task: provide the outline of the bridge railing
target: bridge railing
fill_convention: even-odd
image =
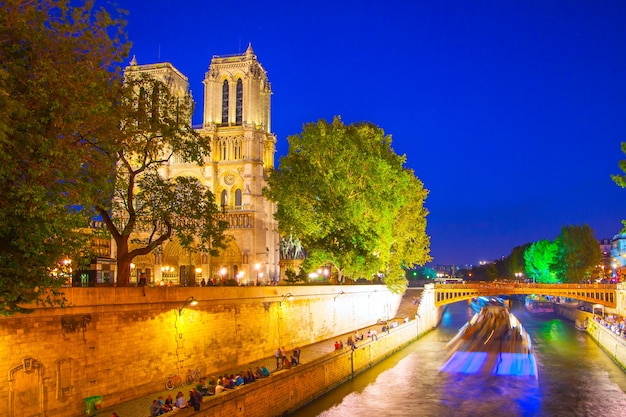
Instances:
[[[435,288],[444,289],[472,289],[495,288],[518,289],[524,288],[537,289],[616,289],[617,284],[581,284],[575,283],[555,284],[506,282],[492,282],[481,281],[477,282],[468,282],[461,284],[434,284]]]

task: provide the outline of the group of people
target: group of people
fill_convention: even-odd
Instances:
[[[219,377],[213,376],[209,378],[203,377],[199,380],[198,384],[189,392],[189,398],[186,398],[184,394],[180,391],[177,393],[175,401],[170,394],[165,400],[162,395],[153,401],[150,407],[150,416],[158,416],[174,410],[190,407],[194,408],[195,411],[199,411],[204,396],[209,396],[216,395],[227,390],[236,388],[242,385],[254,382],[260,378],[264,378],[270,375],[269,370],[264,366],[257,366],[255,372],[250,368],[246,371],[242,371],[236,374],[225,374]]]
[[[595,316],[593,317],[598,323],[604,327],[610,329],[614,333],[622,338],[626,338],[626,319],[620,316],[610,314],[605,317]]]
[[[300,365],[300,355],[301,351],[299,346],[296,346],[293,350],[292,354],[288,359],[284,347],[280,347],[276,349],[275,355],[276,359],[276,370],[287,369],[293,366]]]

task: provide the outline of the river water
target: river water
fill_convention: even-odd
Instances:
[[[439,327],[401,351],[291,415],[295,417],[321,416],[326,417],[363,416],[371,417],[404,416],[491,416],[564,416],[569,417],[626,416],[626,373],[609,358],[590,337],[574,328],[573,324],[555,315],[539,316],[529,314],[520,302],[514,302],[511,310],[531,335],[538,369],[538,378],[483,375],[464,375],[439,372],[449,355],[444,346],[474,313],[466,303],[457,303],[448,307]]]

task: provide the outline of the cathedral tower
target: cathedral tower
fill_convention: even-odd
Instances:
[[[222,215],[229,225],[226,233],[232,237],[229,247],[222,251],[218,257],[201,254],[188,255],[176,242],[168,242],[160,254],[142,257],[134,262],[139,272],[147,272],[153,282],[181,282],[188,276],[194,277],[195,281],[236,279],[242,285],[271,282],[280,279],[277,224],[274,219],[275,204],[262,196],[262,189],[266,186],[268,173],[274,166],[276,138],[270,131],[270,104],[271,90],[267,75],[250,46],[243,54],[213,57],[204,80],[203,123],[198,132],[211,140],[211,153],[202,167],[184,162],[174,156],[161,171],[165,177],[190,176],[195,177],[212,191],[222,209]],[[150,73],[154,76],[167,78],[173,88],[187,90],[187,78],[170,64],[137,65],[134,58],[127,70]]]

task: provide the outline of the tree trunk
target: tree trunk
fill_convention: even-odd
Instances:
[[[131,259],[129,256],[128,237],[123,236],[117,242],[117,286],[126,287],[130,285],[131,263]]]

